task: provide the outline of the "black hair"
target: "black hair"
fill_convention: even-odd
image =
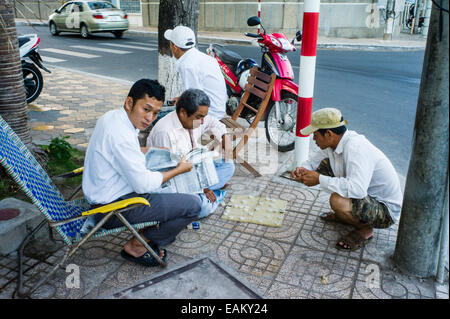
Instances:
[[[151,98],[154,98],[159,101],[165,101],[165,87],[160,84],[157,80],[145,79],[140,79],[134,83],[127,95],[133,99],[133,107],[137,100],[144,98],[146,94]]]
[[[177,102],[176,107],[176,112],[179,113],[182,108],[186,111],[188,117],[193,114],[197,111],[200,105],[205,106],[210,106],[210,100],[204,91],[197,89],[188,89],[182,93]]]
[[[345,133],[347,129],[345,125],[344,125],[334,128],[322,129],[316,130],[323,136],[324,136],[326,131],[329,130],[338,135],[341,135]],[[342,116],[340,122],[342,122],[344,120]]]

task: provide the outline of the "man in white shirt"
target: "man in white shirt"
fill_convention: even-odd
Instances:
[[[330,205],[333,211],[321,214],[321,219],[325,221],[334,221],[352,225],[356,228],[347,235],[339,239],[336,245],[336,249],[347,250],[355,250],[365,245],[372,237],[374,228],[388,228],[397,221],[400,213],[403,198],[397,173],[388,158],[362,135],[346,129],[347,121],[344,121],[340,111],[334,108],[324,108],[312,113],[311,125],[301,130],[302,135],[314,134],[314,139],[317,145],[321,150],[315,153],[305,162],[291,172],[291,177],[308,186],[314,186],[319,184],[322,189],[331,192]]]
[[[198,142],[202,135],[207,132],[211,132],[214,137],[221,143],[222,148],[225,152],[224,159],[213,161],[219,178],[219,183],[203,190],[205,195],[201,194],[202,202],[202,210],[198,218],[205,217],[213,212],[225,195],[225,191],[221,190],[231,178],[233,176],[235,167],[232,158],[231,150],[232,152],[231,140],[227,133],[226,126],[216,118],[209,116],[209,108],[210,100],[206,93],[198,89],[189,89],[182,93],[177,102],[176,106],[176,110],[170,113],[156,123],[149,135],[147,141],[147,146],[152,147],[164,147],[170,150],[172,153],[185,154],[191,150],[200,146]]]
[[[143,130],[153,122],[161,109],[165,96],[165,88],[155,80],[141,79],[132,86],[122,108],[109,111],[99,118],[89,142],[85,158],[82,185],[85,196],[89,203],[94,207],[115,201],[138,196],[146,198],[151,205],[136,208],[123,213],[124,217],[132,224],[154,221],[160,221],[160,228],[150,227],[143,230],[141,235],[160,256],[165,261],[167,252],[159,247],[169,244],[174,241],[177,234],[190,223],[198,218],[201,208],[201,203],[197,196],[185,194],[149,194],[163,183],[179,174],[190,171],[192,167],[192,163],[182,160],[177,167],[169,171],[161,173],[147,169],[144,154],[141,150],[138,138],[139,130]],[[159,264],[140,242],[136,238],[132,238],[125,245],[121,252],[122,258],[150,267]],[[103,227],[107,229],[123,226],[121,221],[114,216],[105,223]],[[105,216],[98,213],[94,218],[97,222]]]
[[[183,84],[185,90],[192,88],[203,90],[207,94],[211,101],[210,109],[208,115],[219,119],[223,118],[225,114],[226,104],[228,98],[227,94],[225,81],[218,62],[213,58],[195,48],[196,42],[194,31],[185,26],[177,26],[172,30],[170,29],[165,31],[164,37],[170,41],[170,48],[173,55],[177,60],[176,67],[181,77]]]

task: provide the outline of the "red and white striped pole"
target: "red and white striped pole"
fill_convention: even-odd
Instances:
[[[258,0],[258,18],[261,18],[261,0]],[[258,35],[260,32],[260,25],[258,25]]]
[[[305,0],[304,3],[301,54],[300,60],[299,81],[299,91],[296,130],[295,149],[295,165],[298,166],[303,162],[308,159],[309,152],[310,136],[301,135],[300,130],[311,124],[312,105],[314,86],[316,58],[317,41],[319,18],[320,0]]]

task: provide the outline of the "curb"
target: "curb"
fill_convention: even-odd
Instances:
[[[48,22],[43,22],[33,21],[29,22],[25,21],[18,21],[16,20],[15,22],[16,26],[48,26]]]
[[[316,48],[320,49],[352,50],[371,51],[416,51],[425,49],[425,44],[418,46],[400,46],[390,45],[366,44],[327,43],[318,43]],[[252,45],[252,40],[246,40],[231,38],[224,38],[213,36],[198,35],[199,42],[204,43],[234,44],[235,45]],[[159,32],[130,29],[126,31],[128,34],[132,34],[144,36],[157,36]],[[30,22],[22,21],[16,21],[16,26],[48,26],[48,22],[40,22],[34,21]],[[297,49],[301,48],[301,45],[296,45]]]

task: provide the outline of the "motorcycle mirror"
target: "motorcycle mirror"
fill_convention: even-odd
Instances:
[[[261,24],[261,22],[260,18],[256,16],[251,16],[253,17],[248,18],[247,23],[248,26],[256,26],[260,24]]]
[[[296,32],[296,39],[299,43],[302,39],[302,34],[300,30]]]

